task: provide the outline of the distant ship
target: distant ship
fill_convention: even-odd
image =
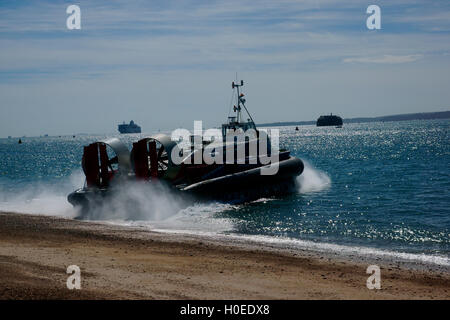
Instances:
[[[124,121],[123,124],[118,124],[118,130],[121,134],[134,133],[141,133],[141,127],[136,124],[135,124],[133,120],[131,120],[129,124],[126,124]]]
[[[343,125],[343,121],[341,117],[334,115],[333,116],[332,113],[329,115],[324,115],[319,117],[316,123],[317,126],[341,126]]]

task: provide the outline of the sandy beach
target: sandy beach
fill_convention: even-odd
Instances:
[[[328,257],[301,251],[272,250],[256,244],[247,246],[234,243],[225,243],[197,236],[159,233],[137,228],[124,227],[45,216],[0,212],[0,299],[450,299],[450,274],[445,270],[416,270],[390,263],[379,263],[381,270],[381,290],[369,290],[366,286],[368,263]],[[81,270],[81,290],[68,290],[66,286],[66,268],[70,265],[78,265]]]

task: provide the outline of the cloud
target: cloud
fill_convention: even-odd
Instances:
[[[405,17],[403,6],[420,8],[420,1],[400,0],[395,5],[383,2],[383,33],[368,33],[365,29],[365,11],[357,0],[342,0],[337,7],[335,0],[311,0],[299,1],[291,0],[267,1],[263,4],[245,0],[211,1],[175,1],[158,2],[93,1],[80,1],[82,16],[82,30],[73,32],[65,29],[66,2],[42,2],[38,4],[26,2],[19,7],[0,7],[0,41],[2,48],[0,55],[0,81],[8,81],[13,73],[14,80],[36,78],[42,82],[43,75],[50,78],[73,77],[84,78],[86,73],[104,76],[117,74],[118,70],[129,71],[138,69],[145,71],[236,69],[236,65],[255,70],[325,68],[342,62],[400,63],[416,60],[418,55],[429,56],[439,51],[450,51],[448,37],[445,33],[423,34],[408,31],[397,34],[389,23],[410,24],[413,20],[398,23],[394,18]],[[426,10],[425,17],[446,16],[438,10],[442,6]],[[407,13],[408,20],[418,16],[420,12],[416,9]],[[390,53],[380,58],[360,58],[368,52],[375,57]],[[430,18],[429,27],[437,27]]]
[[[394,109],[396,113],[419,111],[422,105],[447,105],[450,98],[450,92],[439,87],[448,83],[447,67],[450,63],[449,23],[445,22],[450,13],[449,0],[438,0],[431,6],[424,0],[378,1],[382,11],[382,30],[373,33],[366,28],[366,6],[359,0],[260,0],[230,0],[104,1],[77,1],[81,8],[82,30],[70,31],[66,29],[66,1],[22,1],[15,2],[0,1],[0,136],[68,132],[107,132],[114,129],[116,121],[139,119],[144,128],[170,128],[183,125],[182,119],[190,119],[197,114],[216,125],[218,110],[230,100],[224,87],[237,73],[247,81],[246,92],[252,105],[257,106],[256,120],[261,122],[288,119],[315,119],[318,112],[329,112],[328,108],[339,104],[347,117],[369,115],[359,106],[366,89],[385,85],[387,77],[392,81],[385,105],[390,113],[393,104],[403,105],[406,110]],[[274,97],[268,87],[269,79],[276,79],[278,94]],[[422,92],[422,102],[404,92]],[[363,82],[360,76],[368,71],[375,75]],[[273,104],[279,105],[278,119],[274,119]],[[397,64],[395,77],[391,74],[392,64]],[[410,76],[417,73],[426,74],[428,78]],[[439,85],[427,80],[440,78]],[[175,109],[180,117],[172,117]],[[88,117],[93,111],[98,117]],[[421,59],[421,63],[407,63]]]
[[[387,64],[395,64],[413,62],[418,60],[422,58],[424,56],[420,54],[414,54],[412,55],[386,55],[375,57],[367,57],[347,58],[343,59],[344,64],[345,63],[366,63]]]

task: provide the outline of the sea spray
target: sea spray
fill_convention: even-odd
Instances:
[[[164,221],[152,224],[157,229],[171,230],[190,231],[198,232],[199,231],[205,232],[220,233],[233,231],[235,228],[233,221],[222,216],[221,213],[231,210],[237,210],[239,206],[230,204],[215,202],[197,202],[181,210],[175,215]]]
[[[84,211],[79,218],[91,220],[115,220],[124,221],[128,220],[139,221],[158,221],[166,219],[172,216],[190,204],[190,199],[181,196],[176,194],[167,186],[157,181],[151,182],[128,181],[118,186],[111,186],[108,195],[103,198],[99,197],[90,201],[88,210]]]
[[[214,202],[198,202],[194,199],[173,190],[166,185],[157,181],[149,182],[140,182],[132,181],[120,186],[115,190],[110,190],[111,194],[103,201],[95,203],[88,212],[81,216],[82,219],[107,222],[115,224],[124,225],[146,227],[153,230],[166,231],[197,231],[218,233],[233,230],[233,225],[229,219],[218,217],[218,213],[235,208],[229,204]]]
[[[128,182],[113,189],[112,195],[103,201],[94,204],[89,211],[84,213],[78,208],[74,208],[67,200],[67,195],[83,185],[85,177],[81,170],[76,170],[68,177],[55,183],[32,183],[22,187],[10,188],[0,187],[0,211],[53,216],[108,222],[125,225],[146,226],[153,228],[176,230],[196,230],[223,231],[232,229],[230,222],[216,217],[216,213],[232,208],[233,206],[216,202],[200,203],[173,191],[167,185],[154,181],[149,183],[139,182]]]
[[[331,184],[331,180],[328,175],[324,172],[315,168],[309,163],[303,159],[304,165],[304,170],[302,174],[297,178],[297,182],[299,186],[299,192],[304,193],[317,192],[329,188]]]
[[[0,188],[0,211],[33,214],[38,214],[54,216],[73,217],[77,216],[77,210],[72,207],[67,201],[67,194],[83,184],[84,176],[81,170],[76,170],[66,179],[57,184],[48,182],[46,183],[36,183],[25,186],[18,191],[16,186],[12,189]]]

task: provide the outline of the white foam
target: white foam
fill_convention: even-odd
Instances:
[[[413,253],[399,252],[373,248],[357,246],[348,246],[321,242],[317,242],[288,238],[283,238],[264,236],[249,236],[243,235],[238,238],[247,239],[283,247],[288,247],[300,249],[307,249],[322,252],[330,252],[345,256],[354,256],[370,258],[388,258],[397,260],[412,261],[443,266],[450,267],[450,258],[444,256],[420,254]]]
[[[209,232],[212,234],[218,234],[234,230],[234,225],[230,219],[222,218],[216,216],[218,213],[235,208],[233,205],[217,203],[196,203],[179,210],[164,219],[153,219],[148,215],[145,220],[127,220],[122,218],[114,219],[101,220],[97,222],[105,222],[109,224],[115,224],[125,226],[140,227],[144,227],[154,231],[171,232],[177,232],[198,233]]]
[[[218,241],[225,243],[229,243],[233,241],[259,244],[263,244],[265,247],[269,247],[281,249],[302,250],[306,250],[328,254],[334,254],[341,257],[354,257],[358,259],[362,258],[376,260],[381,259],[396,262],[416,262],[428,265],[434,265],[444,267],[450,267],[450,258],[446,256],[421,254],[391,251],[387,250],[357,246],[350,246],[296,239],[267,236],[253,235],[219,234],[215,232],[186,230],[178,229],[153,229],[152,231],[175,234],[180,234],[200,236],[211,238],[211,240]]]
[[[326,189],[331,186],[331,180],[329,176],[324,172],[315,168],[309,163],[303,159],[304,165],[304,170],[301,175],[297,179],[300,193],[308,193],[321,191]]]

